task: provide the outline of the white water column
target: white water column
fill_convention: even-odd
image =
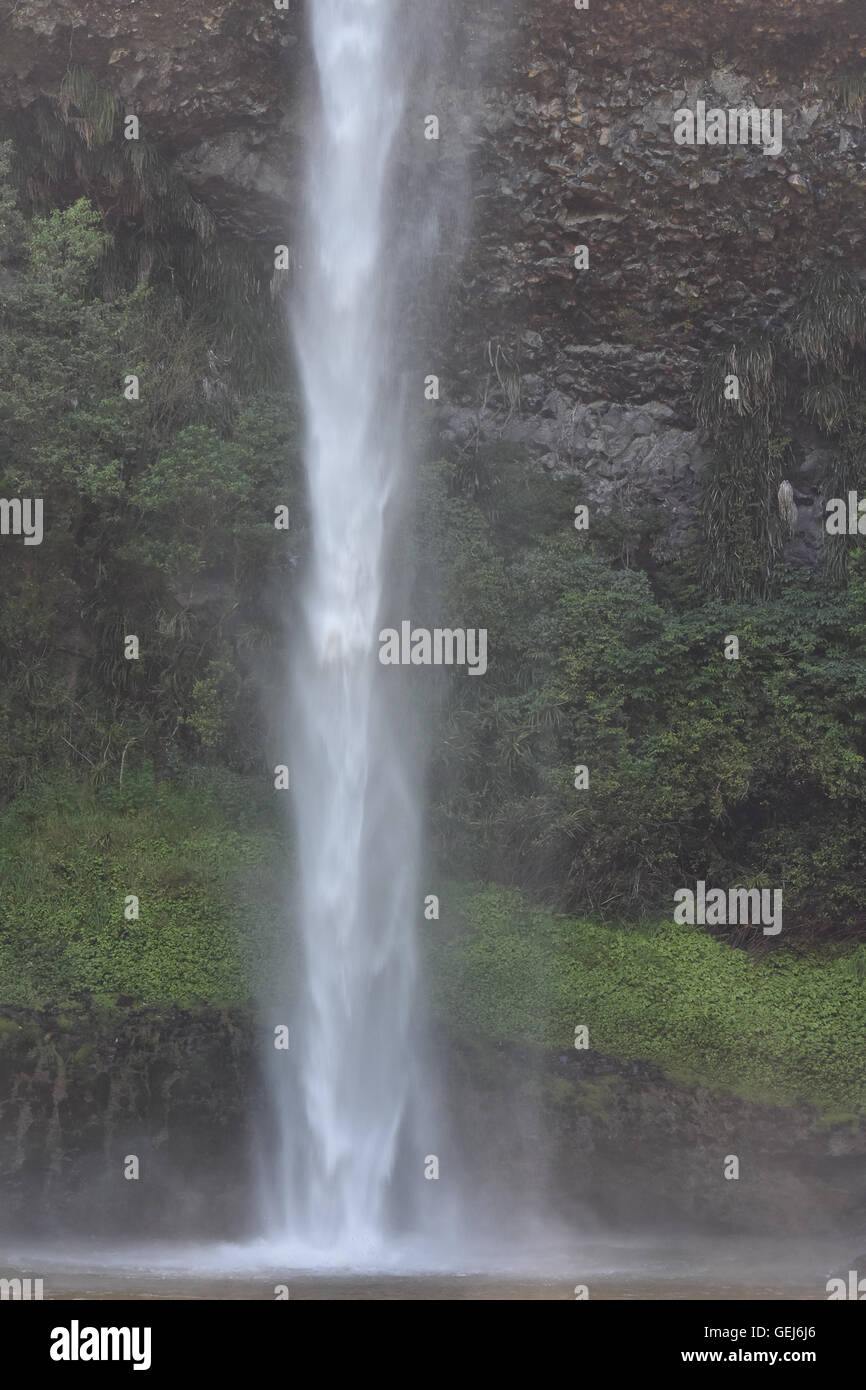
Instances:
[[[409,64],[401,60],[401,7],[390,0],[311,0],[311,31],[321,99],[309,142],[305,181],[306,228],[292,328],[306,408],[306,460],[312,532],[312,560],[303,602],[303,630],[293,650],[290,742],[292,789],[298,850],[300,928],[304,949],[301,1027],[296,1058],[304,1113],[283,1115],[286,1232],[352,1259],[386,1241],[388,1194],[412,1077],[412,1030],[419,903],[417,876],[419,812],[412,751],[398,735],[394,673],[377,661],[395,503],[406,466],[398,352],[401,248],[412,233],[388,186],[403,116]]]

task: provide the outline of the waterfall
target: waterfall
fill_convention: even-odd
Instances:
[[[290,768],[297,850],[298,914],[303,950],[296,1088],[281,1088],[281,1215],[284,1230],[315,1247],[354,1256],[380,1246],[386,1235],[395,1170],[400,1164],[412,1076],[418,882],[419,805],[413,752],[401,723],[406,703],[393,684],[396,672],[378,663],[378,635],[407,456],[399,354],[402,271],[412,234],[390,184],[404,116],[410,65],[403,54],[405,11],[390,0],[313,0],[310,23],[320,93],[305,169],[305,229],[292,329],[306,412],[306,458],[312,553],[304,591],[302,631],[292,641]]]

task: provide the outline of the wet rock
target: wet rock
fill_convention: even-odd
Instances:
[[[695,428],[691,394],[710,353],[749,327],[782,323],[806,271],[831,250],[858,261],[866,216],[866,122],[835,97],[834,82],[866,58],[866,9],[859,0],[679,0],[611,0],[584,12],[538,0],[516,8],[506,0],[472,0],[448,10],[440,54],[420,73],[404,132],[401,176],[418,166],[418,124],[427,110],[441,113],[442,139],[430,156],[425,195],[440,202],[447,253],[455,269],[444,295],[433,291],[417,310],[418,355],[450,362],[455,385],[449,407],[477,412],[492,340],[506,346],[526,379],[522,411],[563,424],[560,441],[522,429],[539,465],[574,468],[586,452],[618,461],[638,436],[660,441],[663,424],[687,433]],[[88,68],[140,116],[144,130],[170,156],[224,226],[270,244],[294,238],[305,105],[315,82],[302,5],[280,12],[251,0],[217,0],[155,10],[114,0],[18,0],[6,19],[2,106],[20,112],[56,90],[71,61]],[[700,100],[726,108],[752,104],[783,112],[783,149],[772,159],[755,147],[686,147],[672,141],[673,112]],[[565,413],[602,398],[627,410],[628,428],[611,444],[565,420]],[[674,437],[648,482],[653,489],[668,471],[683,483],[671,513],[696,513],[686,468],[670,461],[687,455],[700,473],[701,447],[680,449]],[[790,548],[800,563],[816,551],[809,528]],[[589,248],[589,269],[573,268],[578,244]]]

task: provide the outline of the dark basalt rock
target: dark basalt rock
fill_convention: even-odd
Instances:
[[[690,393],[709,353],[745,331],[781,323],[803,274],[833,248],[861,267],[866,219],[866,107],[835,95],[840,78],[866,72],[866,10],[858,0],[598,0],[583,12],[562,4],[470,0],[468,5],[443,4],[435,22],[442,50],[420,67],[402,158],[429,160],[429,188],[445,199],[446,253],[452,272],[411,310],[417,362],[442,364],[445,444],[459,412],[494,406],[481,434],[494,439],[523,435],[534,467],[573,470],[604,510],[632,485],[665,495],[672,526],[666,548],[675,554],[695,516],[695,485],[705,455],[693,432]],[[282,11],[261,0],[226,0],[159,6],[96,0],[20,0],[5,18],[3,104],[19,110],[54,92],[70,62],[84,66],[121,97],[224,225],[269,244],[294,237],[303,114],[315,83],[300,2]],[[673,143],[672,112],[699,99],[724,107],[752,104],[783,111],[784,146],[777,159],[750,147],[686,148]],[[545,436],[553,392],[557,421],[598,401],[671,408],[670,426],[614,456]],[[802,524],[787,553],[795,563],[814,563],[821,508],[805,464],[815,441],[795,440],[805,470],[792,476]],[[505,429],[500,424],[489,356],[495,348],[512,373],[532,383]],[[432,147],[419,134],[424,112],[439,113],[442,139]],[[573,269],[575,246],[589,247],[589,269]]]
[[[693,372],[709,348],[743,327],[775,322],[790,301],[797,273],[833,246],[861,262],[866,208],[866,129],[862,104],[849,111],[833,91],[840,76],[866,71],[866,12],[858,0],[597,0],[588,11],[543,2],[520,7],[475,0],[467,6],[441,7],[442,55],[419,76],[418,101],[441,113],[440,159],[472,166],[472,235],[459,288],[459,366],[476,376],[488,338],[538,334],[532,368],[553,385],[558,371],[571,375],[581,399],[658,400],[684,405]],[[314,78],[299,4],[284,12],[258,0],[222,0],[160,7],[107,0],[20,0],[5,20],[3,104],[19,109],[56,90],[70,62],[87,67],[138,114],[146,131],[176,157],[195,188],[224,221],[265,238],[285,231],[296,203],[300,118]],[[784,112],[784,148],[776,160],[751,147],[688,148],[673,144],[672,112],[699,99],[726,107],[752,103]],[[573,270],[573,246],[590,246],[590,270]]]

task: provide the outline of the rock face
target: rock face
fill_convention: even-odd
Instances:
[[[805,1107],[778,1108],[675,1083],[651,1063],[623,1061],[589,1052],[533,1056],[513,1047],[466,1043],[450,1051],[449,1093],[459,1099],[455,1108],[463,1152],[470,1160],[461,1176],[462,1188],[480,1208],[488,1200],[492,1219],[497,1205],[531,1207],[532,1194],[550,1193],[559,1215],[588,1230],[595,1222],[610,1230],[695,1229],[785,1236],[842,1233],[861,1227],[865,1190],[862,1172],[866,1133],[857,1121],[827,1126]],[[740,1158],[740,1180],[725,1180],[724,1169],[729,1154]]]
[[[260,1093],[259,1078],[251,1057],[255,1033],[239,1016],[221,1012],[155,1014],[143,1009],[99,1016],[86,1011],[61,1018],[6,1008],[0,1016],[0,1201],[3,1230],[55,1237],[65,1230],[91,1234],[170,1235],[179,1228],[226,1236],[249,1229],[249,1207],[254,1195],[249,1134]],[[137,1179],[128,1162],[138,1159]]]
[[[440,437],[444,452],[472,448],[477,444],[503,443],[523,448],[526,457],[555,476],[573,476],[581,500],[588,502],[594,511],[645,512],[648,507],[661,509],[667,524],[660,541],[659,558],[678,553],[692,536],[696,487],[708,457],[697,431],[681,428],[670,405],[654,401],[635,407],[604,400],[584,404],[558,387],[545,393],[542,376],[532,373],[522,378],[520,410],[443,406]]]
[[[650,530],[652,558],[659,561],[673,558],[699,540],[696,504],[702,475],[710,460],[710,450],[698,430],[684,427],[671,405],[650,400],[636,407],[607,400],[584,402],[557,386],[545,394],[542,376],[532,373],[521,379],[521,409],[491,403],[490,394],[480,407],[442,405],[438,435],[442,453],[470,452],[480,445],[505,444],[520,447],[531,465],[541,467],[556,476],[574,478],[576,499],[588,502],[593,512],[621,515],[636,547]],[[819,563],[824,519],[820,480],[828,451],[811,438],[800,450],[800,463],[791,475],[796,507],[795,530],[784,551],[786,561],[808,569]],[[663,527],[646,520],[654,511],[664,518]]]
[[[489,53],[483,79],[470,96],[476,218],[455,307],[455,357],[462,408],[482,409],[472,437],[524,442],[531,462],[575,474],[590,502],[604,510],[639,500],[662,505],[670,521],[662,552],[677,553],[695,521],[696,486],[709,455],[695,431],[690,395],[710,353],[749,329],[774,329],[784,322],[803,276],[832,248],[861,267],[866,167],[864,104],[851,98],[844,76],[866,72],[866,12],[857,5],[834,3],[688,3],[593,3],[587,9],[536,4],[509,25],[488,23]],[[725,109],[754,106],[782,112],[783,143],[777,158],[751,146],[687,147],[673,141],[674,111],[700,102]],[[794,435],[795,463],[791,472],[799,523],[785,555],[792,563],[813,565],[821,545],[820,450],[815,437]],[[575,269],[575,251],[587,247],[588,269]],[[444,425],[459,436],[461,421]]]
[[[442,50],[420,72],[403,158],[439,161],[430,187],[460,189],[461,218],[469,217],[461,272],[452,274],[444,313],[418,311],[418,360],[444,362],[442,427],[445,446],[482,407],[478,437],[523,442],[531,465],[574,471],[592,503],[609,508],[635,488],[660,501],[671,519],[667,547],[675,553],[694,518],[695,483],[706,459],[690,409],[691,390],[709,353],[747,329],[780,325],[803,274],[832,248],[861,265],[866,207],[866,10],[859,0],[596,0],[579,10],[568,0],[514,6],[501,0],[443,1],[436,19]],[[291,239],[303,112],[314,83],[301,0],[212,0],[158,8],[109,0],[19,0],[6,18],[3,102],[16,111],[55,91],[69,63],[82,64],[123,99],[225,225],[267,241]],[[700,102],[725,109],[752,106],[782,112],[783,146],[775,157],[756,145],[695,147],[674,143],[674,111]],[[800,461],[791,479],[801,519],[788,558],[811,564],[819,540],[814,439],[795,439]],[[487,371],[492,356],[520,382],[519,406],[490,387]],[[420,135],[423,111],[439,113],[442,137],[432,150]],[[588,269],[574,269],[575,248],[587,247]]]
[[[772,324],[789,303],[798,270],[833,246],[860,260],[866,187],[866,135],[860,101],[849,110],[833,93],[841,74],[866,70],[866,14],[857,3],[737,0],[607,3],[576,13],[571,6],[535,5],[518,20],[522,37],[502,37],[509,67],[491,57],[488,68],[496,87],[475,94],[474,128],[478,152],[475,197],[483,203],[469,260],[467,295],[488,336],[513,331],[517,306],[520,329],[543,335],[535,366],[557,367],[579,389],[607,399],[685,403],[690,376],[708,349],[747,325]],[[777,159],[755,146],[687,147],[673,142],[673,113],[700,100],[710,107],[755,106],[783,112],[783,146]],[[574,247],[584,243],[589,249],[589,271],[573,269]]]
[[[70,65],[83,66],[120,98],[126,111],[139,117],[143,131],[190,173],[192,186],[219,218],[242,231],[275,230],[284,225],[284,201],[293,173],[299,143],[289,135],[303,82],[285,80],[292,50],[299,44],[300,16],[296,8],[278,12],[271,3],[237,3],[227,0],[151,6],[136,0],[118,4],[109,0],[30,0],[13,9],[5,22],[3,104],[14,110],[26,110],[39,96],[53,96]]]
[[[805,1108],[775,1108],[675,1083],[649,1064],[578,1052],[560,1057],[443,1035],[438,1039],[446,1120],[442,1138],[468,1208],[481,1224],[501,1222],[502,1213],[548,1216],[614,1231],[689,1228],[775,1235],[848,1234],[862,1218],[866,1196],[864,1127],[853,1122],[823,1123]],[[267,1140],[262,1078],[256,1059],[261,1031],[244,1011],[157,1011],[121,1007],[99,1014],[84,1010],[64,1018],[5,1008],[0,1018],[0,1231],[31,1235],[169,1236],[181,1228],[188,1237],[246,1237],[257,1223],[255,1154]],[[729,1153],[739,1156],[743,1181],[725,1181],[722,1164]],[[126,1177],[132,1155],[139,1160],[138,1179]]]

